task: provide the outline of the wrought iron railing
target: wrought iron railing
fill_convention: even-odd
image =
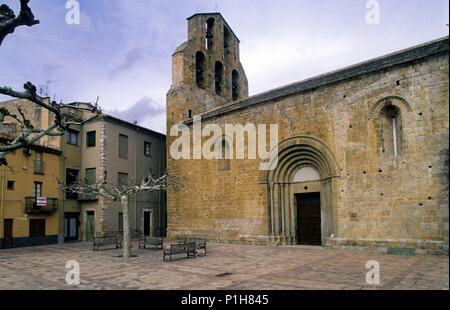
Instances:
[[[54,198],[46,198],[46,205],[38,205],[37,200],[35,197],[26,197],[25,200],[25,213],[30,214],[50,214],[54,213],[58,211],[58,199]]]

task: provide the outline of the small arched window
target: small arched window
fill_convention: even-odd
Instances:
[[[203,53],[199,51],[199,52],[196,53],[196,83],[199,88],[205,88],[205,62],[205,57]]]
[[[213,46],[214,30],[214,26],[215,22],[214,18],[209,18],[206,22],[205,29],[206,27],[206,48],[207,50],[211,50]]]
[[[239,86],[239,75],[238,71],[234,70],[232,72],[232,97],[233,101],[235,101],[239,99],[239,95],[240,91]]]
[[[230,38],[231,38],[229,29],[225,26],[224,27],[224,52],[225,56],[227,56],[229,52],[228,50],[230,46]]]
[[[215,64],[215,91],[217,95],[221,96],[222,95],[223,87],[224,78],[223,80],[224,71],[224,68],[222,63],[218,61]]]
[[[387,105],[380,111],[379,118],[379,137],[381,140],[381,152],[387,155],[390,155],[396,157],[400,155],[402,150],[402,123],[401,112],[399,108],[393,105]]]

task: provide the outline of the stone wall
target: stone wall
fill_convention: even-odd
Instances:
[[[283,172],[285,176],[271,179],[269,174],[259,171],[259,160],[232,160],[230,170],[221,170],[221,160],[173,160],[168,153],[168,172],[184,177],[184,187],[168,193],[168,215],[169,237],[174,238],[186,235],[207,236],[210,240],[266,244],[296,244],[295,196],[300,186],[292,183],[291,174],[302,166],[312,166],[321,171],[322,180],[320,185],[322,212],[322,244],[332,246],[357,246],[385,248],[415,248],[417,253],[448,253],[448,133],[448,38],[439,40],[441,51],[436,51],[436,42],[380,59],[281,89],[228,105],[219,100],[209,104],[197,100],[204,98],[214,101],[214,95],[187,82],[179,84],[168,93],[168,129],[180,120],[187,120],[181,112],[194,105],[196,114],[203,114],[203,124],[254,124],[279,124],[280,154],[297,154],[299,163],[290,163],[292,171]],[[394,106],[398,111],[398,157],[387,149],[380,134],[381,112],[385,106]],[[309,152],[326,163],[321,167],[318,159],[305,160]],[[168,132],[168,151],[174,138]]]

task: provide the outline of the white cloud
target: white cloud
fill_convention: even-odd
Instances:
[[[350,39],[339,38],[325,41],[321,40],[316,40],[309,38],[305,35],[292,33],[279,36],[276,38],[261,37],[250,44],[242,44],[241,51],[242,62],[248,76],[251,93],[253,94],[269,90],[274,87],[281,86],[323,73],[337,68],[346,64],[350,61],[353,47],[353,44]]]

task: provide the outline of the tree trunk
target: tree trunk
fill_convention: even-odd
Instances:
[[[123,196],[121,197],[121,201],[123,212],[123,257],[128,259],[131,255],[131,244],[130,227],[129,223],[130,219],[129,212],[128,198],[127,196]]]

